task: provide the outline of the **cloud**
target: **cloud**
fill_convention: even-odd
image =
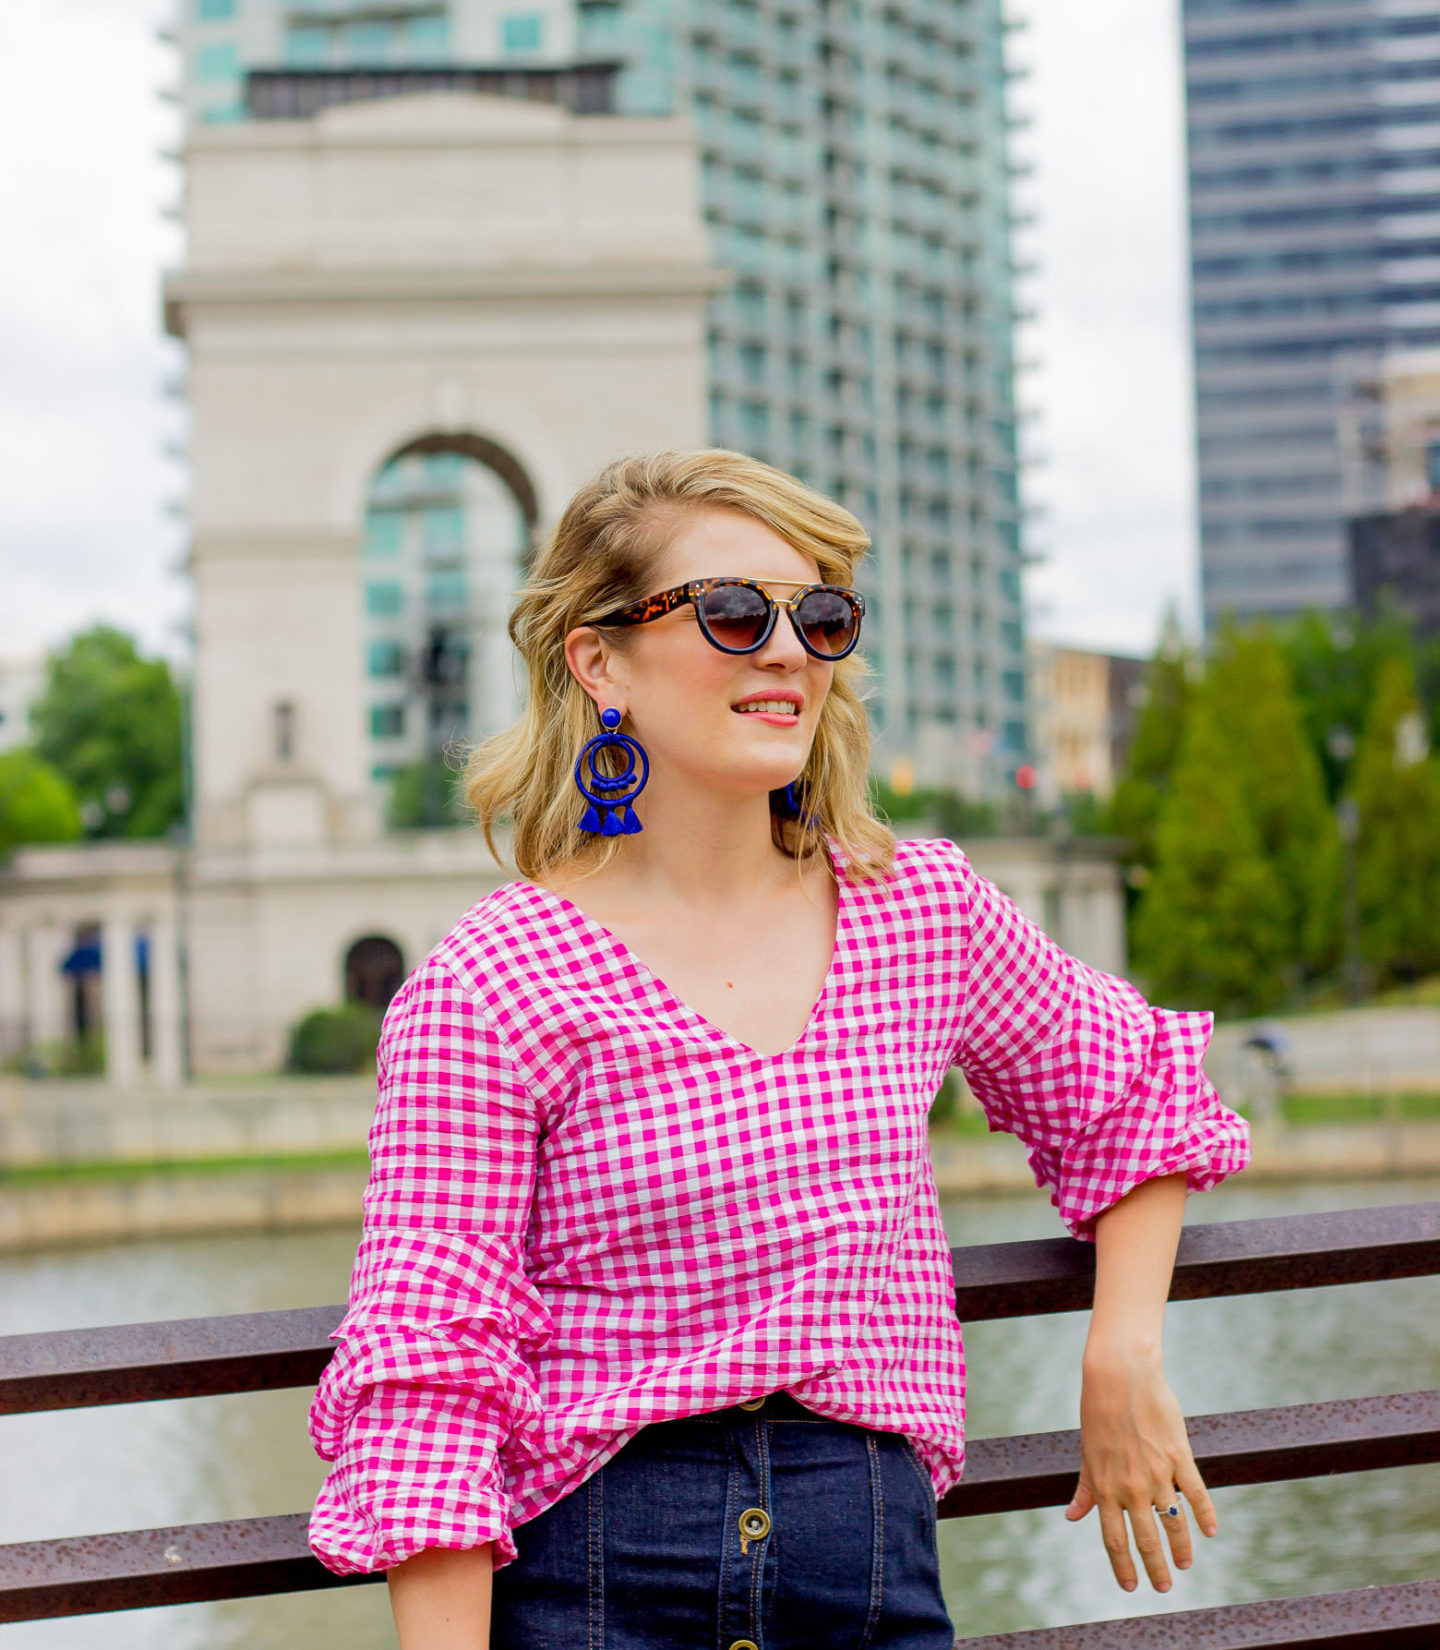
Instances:
[[[180,415],[158,395],[161,377],[177,368],[177,350],[160,336],[158,288],[160,267],[178,257],[179,232],[159,215],[167,195],[178,193],[178,179],[157,152],[173,139],[176,115],[161,104],[156,91],[178,68],[154,36],[157,0],[52,0],[48,5],[15,5],[0,9],[0,107],[7,164],[0,172],[0,220],[7,225],[7,255],[0,279],[0,444],[0,573],[7,623],[52,641],[102,616],[138,632],[148,647],[180,652],[174,625],[188,606],[188,591],[172,569],[182,547],[179,525],[164,510],[183,488],[182,472],[162,456],[162,444],[180,431]]]
[[[1015,147],[1037,170],[1023,189],[1038,218],[1023,247],[1041,266],[1025,297],[1039,319],[1022,330],[1020,354],[1038,358],[1039,369],[1022,382],[1022,401],[1041,410],[1030,437],[1046,461],[1031,474],[1028,498],[1043,508],[1032,537],[1047,559],[1026,578],[1034,632],[1049,639],[1132,652],[1152,650],[1162,609],[1173,600],[1193,626],[1197,605],[1180,46],[1174,8],[1143,0],[1029,0],[1030,27],[1017,36],[1013,56],[1034,71],[1017,85],[1015,103],[1035,117]]]
[[[53,640],[100,616],[137,631],[148,646],[179,654],[190,589],[173,569],[184,546],[181,526],[164,508],[183,492],[184,472],[161,451],[181,430],[181,411],[158,396],[159,381],[179,368],[179,348],[160,335],[160,268],[179,259],[179,231],[159,214],[179,193],[177,170],[157,156],[176,141],[177,114],[155,94],[179,69],[153,33],[170,0],[15,0],[0,9],[0,106],[7,166],[0,170],[0,219],[10,232],[0,290],[0,579],[7,622]],[[1083,644],[1146,652],[1167,599],[1194,616],[1195,588],[1178,29],[1170,7],[1138,0],[1029,0],[1031,25],[1013,54],[1034,69],[1015,99],[1036,115],[1018,147],[1038,168],[1029,192],[1040,218],[1031,240],[1043,266],[1030,298],[1041,317],[1022,337],[1022,355],[1039,355],[1042,368],[1021,385],[1024,402],[1044,408],[1033,438],[1049,461],[1033,475],[1029,495],[1048,512],[1032,535],[1049,559],[1027,577],[1036,634]]]

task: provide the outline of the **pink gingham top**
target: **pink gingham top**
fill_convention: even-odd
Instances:
[[[1248,1130],[1200,1071],[1213,1017],[1150,1007],[1130,984],[1077,962],[1045,936],[948,841],[902,842],[889,880],[847,884],[838,844],[839,910],[833,963],[801,1037],[781,1055],[761,1056],[681,1003],[620,941],[563,897],[523,881],[503,886],[473,905],[402,986],[385,1016],[364,1223],[345,1316],[310,1412],[311,1441],[331,1467],[308,1525],[312,1550],[339,1574],[390,1568],[426,1547],[465,1549],[493,1540],[496,1569],[516,1558],[512,1531],[581,1485],[647,1423],[716,1410],[782,1388],[823,1416],[908,1435],[929,1466],[938,1498],[962,1476],[965,1364],[949,1256],[927,1144],[927,1110],[948,1067],[961,1066],[995,1129],[1017,1134],[1068,1229],[1088,1240],[1096,1216],[1145,1179],[1185,1170],[1189,1190],[1205,1190],[1249,1162]]]

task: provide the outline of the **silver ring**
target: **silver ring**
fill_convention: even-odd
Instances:
[[[1177,1502],[1166,1508],[1160,1508],[1157,1503],[1154,1510],[1162,1516],[1169,1517],[1178,1517],[1181,1510],[1180,1504]]]

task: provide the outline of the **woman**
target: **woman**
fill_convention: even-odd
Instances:
[[[1186,1196],[1245,1166],[1249,1137],[1200,1072],[1210,1016],[1151,1009],[1129,985],[1068,958],[944,841],[897,843],[869,809],[856,569],[867,543],[856,518],[777,471],[735,453],[658,453],[616,463],[573,499],[520,596],[510,630],[530,676],[522,720],[473,752],[465,783],[487,835],[501,814],[512,819],[518,880],[479,900],[406,982],[385,1016],[365,1218],[347,1314],[311,1410],[312,1440],[332,1468],[310,1521],[311,1547],[336,1572],[386,1570],[402,1650],[710,1650],[948,1650],[955,1635],[939,1590],[935,1504],[962,1476],[964,1362],[950,1267],[927,1149],[927,1108],[948,1067],[962,1066],[994,1127],[1017,1134],[1070,1231],[1097,1244],[1097,1296],[1083,1366],[1082,1463],[1070,1517],[1095,1507],[1119,1584],[1137,1585],[1130,1535],[1156,1588],[1192,1558],[1182,1496],[1209,1535],[1217,1523],[1161,1366],[1161,1323]]]

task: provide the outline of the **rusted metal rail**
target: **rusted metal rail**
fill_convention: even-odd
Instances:
[[[1120,1619],[1067,1627],[967,1638],[956,1642],[964,1650],[1285,1650],[1435,1650],[1440,1643],[1440,1581],[1425,1581],[1298,1598],[1169,1613],[1138,1619]]]
[[[344,1312],[341,1306],[0,1338],[0,1414],[312,1385],[334,1350],[328,1337]],[[380,1575],[336,1577],[312,1557],[306,1541],[306,1514],[0,1546],[0,1622],[378,1582]],[[1440,1202],[1190,1227],[1183,1233],[1171,1299],[1189,1299],[1440,1273]],[[958,1641],[967,1650],[1226,1650],[1440,1647],[1440,1580]],[[1440,1461],[1440,1390],[1192,1417],[1186,1423],[1197,1462],[1209,1488]],[[958,1313],[962,1321],[1084,1309],[1093,1297],[1094,1247],[1063,1239],[952,1250]],[[940,1504],[941,1517],[958,1517],[1068,1502],[1080,1460],[1077,1431],[971,1440],[964,1479]]]
[[[313,1384],[334,1351],[328,1337],[343,1315],[343,1305],[0,1338],[0,1414],[273,1389]],[[1186,1227],[1181,1235],[1170,1299],[1181,1300],[1440,1273],[1440,1203],[1422,1203]],[[957,1314],[962,1322],[1088,1309],[1094,1293],[1094,1245],[1058,1239],[952,1249]]]
[[[1169,1299],[1183,1300],[1440,1274],[1440,1202],[1427,1202],[1190,1226],[1182,1231]],[[1088,1309],[1093,1301],[1095,1246],[1063,1238],[952,1249],[957,1311],[962,1322]]]

